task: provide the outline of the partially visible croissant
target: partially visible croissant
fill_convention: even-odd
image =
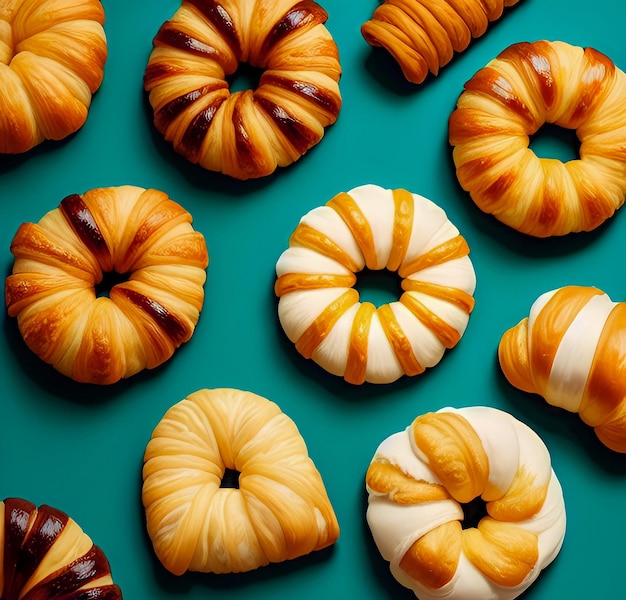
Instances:
[[[541,295],[532,306],[529,316],[505,333],[500,342],[498,351],[501,368],[508,381],[521,390],[541,395],[550,404],[577,413],[585,423],[593,427],[600,441],[614,451],[626,453],[626,302],[614,302],[602,291],[591,287],[567,286]]]
[[[16,154],[26,152],[46,139],[60,140],[75,132],[85,123],[93,94],[101,85],[107,53],[107,42],[103,27],[105,15],[101,2],[97,0],[3,0],[0,4],[0,153]]]
[[[385,48],[399,64],[406,79],[411,82],[418,84],[423,82],[429,72],[437,76],[440,68],[449,63],[455,52],[465,51],[472,39],[482,36],[486,31],[490,22],[500,19],[505,8],[517,4],[519,0],[385,0],[374,12],[372,18],[363,24],[361,28],[362,35],[371,46],[380,46]]]

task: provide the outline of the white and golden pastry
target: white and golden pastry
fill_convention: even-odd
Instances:
[[[623,108],[626,98],[626,74],[606,56],[595,49],[578,47],[561,42],[538,41],[533,43],[520,43],[510,46],[468,81],[449,120],[449,137],[458,180],[479,208],[514,229],[532,236],[545,237],[592,230],[614,214],[626,198],[626,119]],[[546,123],[575,131],[580,143],[579,158],[565,162],[555,159],[538,157],[529,146],[530,138]]]
[[[294,422],[274,403],[251,392],[225,388],[198,390],[169,409],[154,430],[144,455],[142,500],[146,511],[147,528],[157,556],[165,568],[177,576],[189,571],[222,573],[250,571],[262,566],[295,558],[332,545],[338,539],[339,527],[320,475]]]
[[[578,414],[585,423],[591,426],[602,443],[616,452],[626,453],[626,302],[613,302],[605,293],[596,288],[583,286],[567,286],[542,294],[532,305],[529,316],[504,333],[498,348],[499,361],[504,375],[512,385],[524,391],[541,395],[549,404]]]
[[[5,281],[5,297],[9,315],[17,318],[19,329],[28,347],[44,361],[65,375],[79,382],[109,384],[164,363],[180,345],[189,340],[196,326],[203,303],[208,256],[204,236],[192,228],[192,216],[162,191],[129,186],[93,189],[82,195],[72,194],[63,199],[58,208],[51,210],[37,223],[23,223],[10,244],[15,260],[12,271]],[[107,273],[116,273],[125,278],[103,295],[97,293],[96,287]]]
[[[55,598],[67,600],[122,600],[121,589],[113,582],[109,563],[102,550],[92,542],[75,521],[62,511],[46,505],[38,507],[24,499],[8,498],[0,502],[0,595],[3,600],[45,600]]]
[[[337,195],[325,205],[314,209],[303,217],[289,240],[289,247],[277,260],[275,292],[279,298],[278,313],[280,322],[287,336],[305,358],[310,358],[332,374],[344,377],[350,383],[390,383],[405,375],[414,376],[439,363],[445,350],[456,345],[465,331],[474,304],[475,274],[466,242],[441,208],[428,199],[401,189],[387,190],[375,185],[365,185]],[[354,287],[357,280],[356,273],[364,269],[397,271],[403,292],[399,300],[376,307],[372,302],[361,302],[359,293]]]
[[[189,161],[209,170],[221,172],[238,179],[259,178],[294,162],[322,139],[326,127],[334,123],[340,110],[341,99],[338,83],[341,72],[337,47],[325,24],[328,13],[312,0],[277,0],[221,1],[183,0],[182,5],[156,34],[144,77],[144,85],[154,112],[154,126],[174,148]],[[231,92],[228,80],[237,70],[242,62],[262,70],[257,89]]]
[[[61,140],[81,128],[86,121],[93,94],[101,85],[107,53],[107,42],[103,27],[105,15],[100,0],[3,0],[0,4],[0,153],[13,154],[26,152],[46,139]]]
[[[535,432],[511,415],[498,409],[478,406],[456,409],[448,408],[418,416],[408,428],[385,439],[377,449],[366,475],[368,495],[367,520],[377,547],[399,583],[412,590],[420,600],[512,600],[528,588],[559,552],[565,535],[566,515],[562,489],[552,467],[548,449]],[[483,516],[475,523],[468,517],[472,511]]]
[[[384,0],[375,10],[371,19],[362,25],[361,31],[364,38],[370,46],[384,47],[396,61],[408,81],[417,84],[422,83],[428,74],[438,75],[440,69],[451,61],[455,53],[463,52],[469,45],[472,40],[485,34],[490,23],[501,18],[505,8],[515,5],[520,0]]]

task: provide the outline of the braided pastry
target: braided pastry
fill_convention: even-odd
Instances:
[[[446,349],[456,345],[464,332],[474,305],[473,293],[476,281],[467,243],[442,209],[426,198],[400,189],[391,191],[374,185],[365,185],[335,196],[325,206],[316,208],[303,217],[291,237],[288,248],[277,261],[275,291],[279,298],[278,311],[280,322],[287,336],[305,358],[311,358],[323,368],[353,384],[393,382],[405,374],[413,376],[438,363]],[[404,292],[398,301],[377,307],[369,302],[360,302],[359,292],[354,287],[357,273],[366,267],[372,270],[388,269],[399,274]]]
[[[539,41],[512,45],[467,82],[449,122],[449,134],[458,180],[480,209],[520,232],[539,237],[545,237],[595,229],[623,204],[626,195],[626,119],[623,108],[626,98],[626,75],[606,56],[591,48],[583,48],[560,42]],[[575,131],[580,142],[579,159],[563,163],[558,160],[537,157],[529,147],[529,136],[537,132],[545,122]]]
[[[335,122],[342,104],[338,84],[341,71],[337,48],[326,27],[327,13],[312,0],[250,0],[246,2],[230,0],[183,0],[182,5],[157,33],[144,77],[144,84],[154,111],[154,123],[158,131],[188,160],[212,171],[219,171],[238,179],[257,178],[271,174],[276,168],[291,164],[322,139],[325,128]],[[230,93],[227,78],[236,71],[241,62],[263,70],[257,89]]]
[[[109,384],[130,376],[145,368],[154,368],[169,359],[176,348],[190,339],[202,309],[208,256],[204,237],[191,227],[192,216],[163,192],[130,186],[93,189],[83,195],[72,194],[62,200],[59,207],[46,214],[37,224],[25,223],[20,226],[11,244],[15,260],[12,274],[6,279],[5,294],[9,315],[17,318],[20,331],[28,347],[44,361],[65,375],[79,382]],[[112,287],[108,295],[97,296],[95,287],[109,271],[129,277]]]
[[[608,447],[617,452],[626,453],[626,369],[624,359],[626,355],[626,302],[613,302],[605,293],[593,287],[567,286],[541,295],[532,306],[529,316],[505,333],[500,342],[498,351],[501,368],[508,381],[514,386],[524,391],[539,394],[550,404],[578,414],[585,423],[593,427],[599,439]]]
[[[417,84],[422,83],[428,74],[438,75],[440,69],[450,62],[455,52],[463,52],[469,45],[472,39],[482,36],[486,31],[490,23],[501,18],[504,8],[515,5],[520,0],[386,0],[376,8],[371,19],[362,25],[361,32],[368,44],[385,48],[393,57],[399,65],[405,78],[410,82]]]
[[[489,407],[470,407],[458,409],[447,408],[420,416],[404,431],[391,435],[379,446],[366,474],[366,484],[369,495],[367,518],[376,545],[399,583],[412,590],[422,600],[441,598],[452,600],[508,600],[516,597],[529,587],[560,550],[565,532],[566,516],[561,486],[552,468],[548,450],[536,433],[508,413]],[[483,515],[477,523],[469,522],[472,512]]]
[[[190,571],[221,573],[249,571],[268,564],[296,558],[331,545],[338,539],[338,524],[320,475],[308,454],[306,446],[294,422],[274,403],[253,393],[232,389],[204,389],[194,393],[169,409],[155,429],[147,446],[144,459],[142,497],[146,512],[147,528],[157,556],[167,570],[177,575]],[[238,476],[234,487],[228,480]]]
[[[4,600],[45,600],[52,599],[75,600],[122,600],[122,594],[119,587],[113,583],[109,564],[101,549],[93,544],[91,540],[74,521],[63,512],[45,505],[38,508],[27,500],[9,498],[0,502],[0,558],[0,597]]]
[[[59,140],[78,130],[86,121],[92,96],[102,83],[104,66],[107,56],[107,43],[103,28],[104,12],[100,0],[3,0],[0,4],[0,153],[16,154],[26,152],[46,139]]]

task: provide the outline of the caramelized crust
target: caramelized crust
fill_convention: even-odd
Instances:
[[[626,350],[626,302],[612,303],[607,295],[593,287],[567,286],[541,296],[533,306],[530,318],[523,319],[519,324],[505,332],[500,342],[498,352],[501,368],[508,381],[522,390],[540,395],[550,404],[579,414],[582,420],[593,428],[602,442],[616,452],[626,453],[626,373],[624,369]]]
[[[592,230],[614,214],[626,198],[626,121],[622,112],[626,94],[626,75],[607,57],[594,49],[577,47],[560,42],[539,41],[512,45],[468,80],[449,121],[449,137],[459,182],[480,209],[520,232],[537,237],[545,237]],[[576,131],[580,143],[579,158],[565,163],[554,159],[538,157],[529,147],[530,136],[536,133],[545,122]]]
[[[104,66],[107,56],[107,43],[103,27],[104,13],[100,0],[4,0],[0,5],[0,153],[14,154],[26,152],[46,139],[59,140],[78,130],[86,120],[92,96],[102,83]]]
[[[0,555],[3,559],[0,568],[0,597],[4,600],[42,600],[50,598],[63,598],[67,600],[78,600],[90,598],[104,600],[122,600],[121,589],[113,583],[109,564],[101,549],[93,544],[91,540],[71,518],[63,512],[45,505],[38,508],[30,502],[15,498],[9,498],[0,503]]]
[[[167,570],[177,575],[190,571],[221,573],[249,571],[273,562],[289,560],[332,545],[339,537],[339,526],[320,475],[309,456],[304,442],[294,422],[274,403],[250,392],[231,389],[199,390],[169,409],[153,432],[144,456],[142,499],[146,512],[147,528],[157,556]],[[222,480],[227,469],[239,475],[237,487],[223,487]]]
[[[109,384],[130,376],[145,368],[153,368],[165,362],[181,344],[189,340],[196,326],[203,303],[208,254],[203,236],[192,228],[190,214],[163,192],[128,186],[92,190],[81,196],[74,194],[63,199],[58,208],[45,215],[38,224],[26,223],[20,226],[10,247],[15,259],[12,273],[5,281],[5,297],[9,316],[17,317],[20,332],[29,348],[43,360],[65,375],[79,382]],[[96,297],[95,287],[109,271],[129,277],[112,287],[108,296]]]
[[[328,13],[312,0],[255,0],[245,3],[228,0],[183,0],[182,5],[156,34],[144,77],[144,85],[154,112],[154,125],[184,158],[209,170],[222,172],[238,179],[257,178],[271,174],[277,167],[291,164],[322,139],[325,127],[335,123],[342,103],[338,85],[341,71],[337,48],[325,25]],[[242,62],[263,70],[257,89],[231,93],[227,79]]]
[[[490,23],[501,18],[504,8],[517,4],[519,0],[386,0],[375,9],[371,19],[362,25],[361,32],[368,45],[382,47],[388,51],[398,64],[407,80],[416,84],[422,83],[428,74],[438,75],[440,69],[451,61],[455,52],[463,52],[469,45],[472,39],[480,37],[485,33]]]

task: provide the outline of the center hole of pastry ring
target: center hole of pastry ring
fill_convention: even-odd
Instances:
[[[256,67],[246,62],[241,62],[234,73],[226,77],[230,92],[233,93],[249,90],[255,90],[259,85],[260,80],[264,70],[258,67]]]
[[[580,142],[574,129],[566,128],[560,126],[552,123],[544,123],[537,132],[529,136],[530,141],[529,148],[540,158],[549,158],[559,160],[564,163],[572,160],[576,160],[580,158]]]
[[[460,504],[463,511],[464,516],[461,522],[462,529],[476,528],[481,520],[488,515],[485,501],[479,496],[469,502]]]
[[[225,468],[225,470],[220,484],[220,488],[224,488],[239,489],[239,478],[241,473],[237,469]]]
[[[95,291],[96,297],[109,297],[111,289],[117,285],[125,282],[129,280],[130,273],[119,273],[115,271],[111,271],[109,272],[104,272],[103,275],[102,280],[95,285]]]
[[[365,268],[357,274],[357,280],[354,286],[358,293],[361,302],[369,302],[378,307],[398,300],[403,292],[401,285],[401,279],[397,272],[386,269],[374,270]]]

